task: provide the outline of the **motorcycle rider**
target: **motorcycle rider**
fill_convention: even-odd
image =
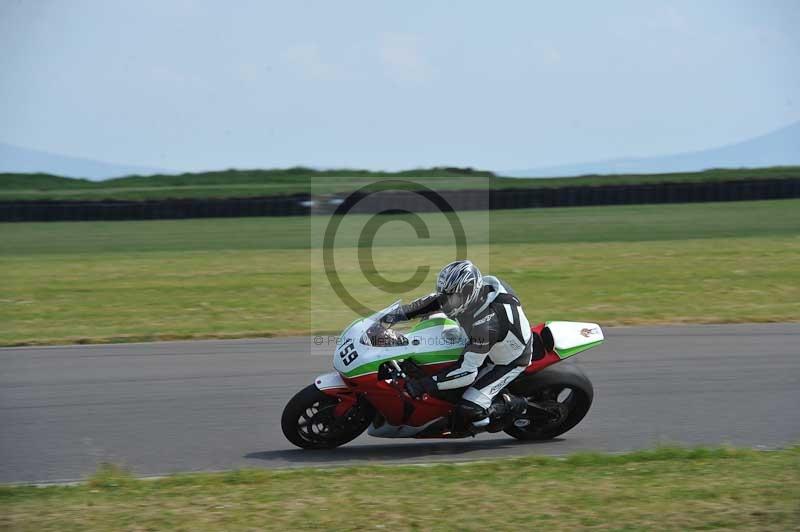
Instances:
[[[401,306],[398,311],[385,317],[383,322],[390,324],[440,312],[457,321],[469,339],[458,361],[435,375],[407,381],[406,388],[411,396],[418,398],[427,393],[468,386],[456,408],[456,418],[464,429],[471,422],[474,427],[483,427],[489,424],[493,398],[521,373],[530,363],[532,355],[532,332],[520,302],[509,285],[493,276],[484,276],[470,260],[459,260],[444,266],[438,275],[435,292]],[[525,399],[504,395],[504,407],[519,414],[525,411]]]

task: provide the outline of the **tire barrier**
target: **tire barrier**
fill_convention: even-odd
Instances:
[[[304,194],[265,197],[235,198],[172,199],[141,201],[107,200],[99,201],[0,201],[0,222],[49,221],[93,221],[282,216],[300,216],[315,213],[331,213],[343,202],[354,202],[353,213],[375,213],[394,208],[414,212],[429,212],[438,210],[437,206],[426,198],[424,193],[393,191],[373,194],[365,199],[357,194],[314,197]],[[787,179],[611,185],[519,189],[438,191],[455,211],[470,210],[538,208],[604,205],[650,204],[785,199],[800,197],[800,178]]]
[[[492,209],[498,209],[608,205],[682,203],[739,201],[799,198],[800,194],[800,179],[789,179],[667,183],[563,187],[551,189],[497,190],[492,197]]]
[[[309,211],[309,196],[299,194],[290,196],[235,198],[172,199],[141,201],[108,200],[98,201],[26,201],[0,202],[0,222],[24,221],[102,221],[207,218],[281,216],[307,215]]]

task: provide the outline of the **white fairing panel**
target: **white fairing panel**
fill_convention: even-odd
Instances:
[[[604,340],[604,335],[602,330],[598,324],[592,323],[560,321],[547,322],[547,326],[553,335],[556,351],[568,350],[589,344],[593,344],[600,341]]]
[[[442,418],[436,418],[418,427],[403,425],[397,426],[385,423],[379,427],[375,427],[374,423],[368,427],[368,433],[370,436],[384,438],[409,438],[419,433],[432,424],[440,420]]]
[[[314,381],[317,388],[321,390],[336,388],[347,388],[347,386],[338,372],[332,372],[317,376]]]
[[[372,346],[368,340],[367,333],[370,327],[380,321],[381,317],[398,307],[398,302],[370,317],[355,321],[345,329],[339,339],[333,359],[333,367],[344,376],[351,378],[376,372],[381,361],[413,357],[420,364],[436,363],[457,360],[467,339],[457,323],[443,316],[420,323],[404,336],[409,340],[408,345],[391,346]]]

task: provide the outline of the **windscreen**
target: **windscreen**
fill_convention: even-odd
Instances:
[[[379,322],[385,316],[392,313],[399,309],[401,305],[401,300],[397,300],[392,304],[385,308],[366,318],[365,317],[364,324],[368,327]]]

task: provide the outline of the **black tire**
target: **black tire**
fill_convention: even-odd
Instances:
[[[285,437],[293,444],[304,449],[331,449],[347,443],[357,437],[368,427],[374,416],[373,408],[363,401],[359,401],[350,411],[340,418],[333,418],[333,410],[339,403],[339,399],[325,394],[312,384],[298,392],[287,404],[283,411],[281,425]]]
[[[513,425],[504,429],[506,433],[520,440],[537,441],[553,439],[575,427],[587,415],[593,400],[593,388],[592,383],[579,367],[568,363],[562,363],[545,369],[532,375],[520,378],[513,382],[509,389],[513,393],[546,406],[552,413],[552,419],[545,422],[530,422],[528,426],[521,427]],[[564,396],[566,390],[570,391]]]

